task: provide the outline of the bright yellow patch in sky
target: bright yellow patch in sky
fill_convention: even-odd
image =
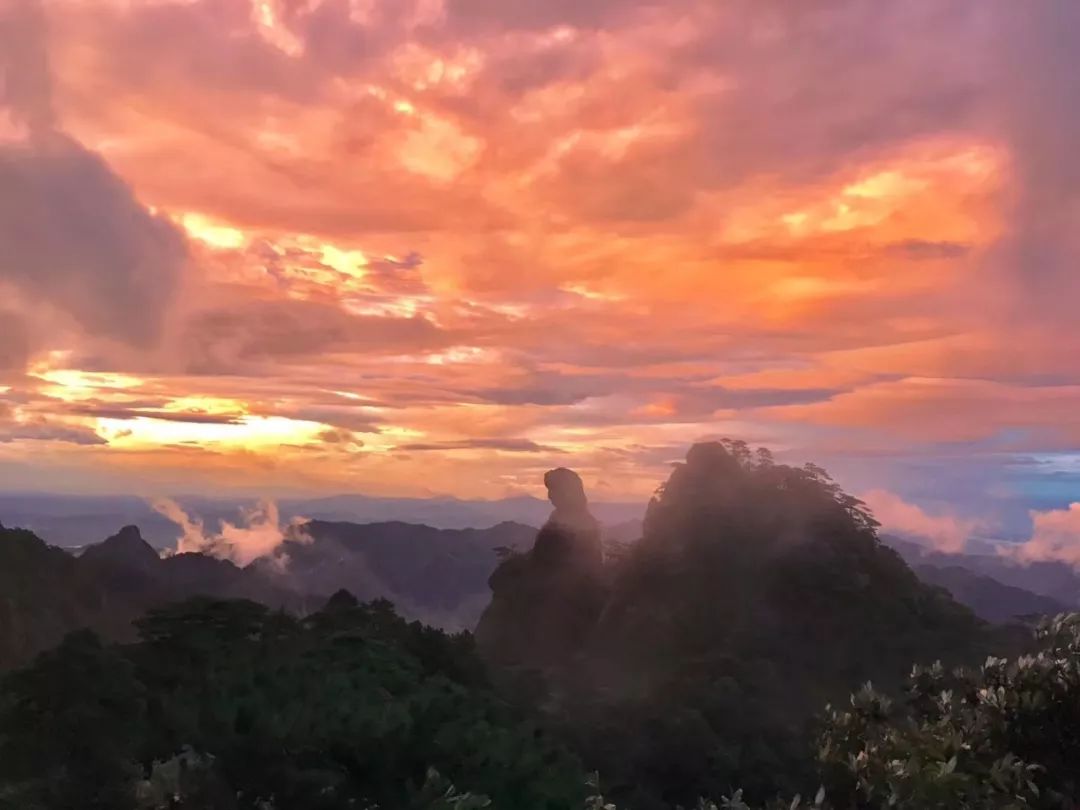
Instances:
[[[51,369],[45,366],[30,369],[30,375],[50,384],[41,388],[42,393],[65,402],[71,402],[95,398],[106,398],[110,392],[118,392],[139,387],[145,383],[143,379],[130,375],[114,373],[80,371],[73,369]]]
[[[237,423],[189,423],[146,418],[124,419],[101,418],[97,420],[99,434],[109,438],[110,444],[122,448],[156,447],[165,445],[196,444],[200,446],[261,451],[276,449],[283,444],[304,445],[318,443],[320,435],[327,427],[320,423],[274,416],[242,416]]]
[[[221,250],[238,249],[246,246],[249,240],[243,231],[215,221],[210,218],[195,212],[188,212],[178,216],[178,222],[191,237],[213,248]]]

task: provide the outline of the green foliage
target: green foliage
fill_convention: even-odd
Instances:
[[[588,765],[602,773],[614,802],[638,810],[659,810],[678,804],[689,807],[702,795],[729,795],[739,787],[751,801],[797,791],[813,774],[813,718],[827,702],[839,700],[869,678],[887,688],[898,687],[913,661],[975,662],[998,646],[983,624],[939,590],[922,585],[898,555],[879,543],[873,519],[858,500],[844,493],[818,466],[788,467],[738,441],[696,444],[659,490],[648,511],[642,540],[628,551],[613,572],[611,594],[588,649],[580,659],[549,672],[553,719]]]
[[[939,665],[915,668],[903,699],[892,702],[869,687],[852,697],[850,709],[831,713],[821,741],[820,757],[831,798],[840,806],[914,808],[1072,808],[1080,797],[1080,615],[1060,616],[1039,630],[1040,650],[1012,661],[990,657],[978,671],[948,671]]]
[[[374,808],[470,810],[488,805],[553,810],[581,803],[584,779],[573,758],[501,702],[487,685],[468,636],[453,636],[399,619],[388,602],[357,605],[337,599],[326,610],[300,620],[250,602],[198,600],[155,611],[139,623],[142,641],[127,648],[104,647],[90,634],[77,635],[8,680],[4,690],[10,704],[1,719],[5,781],[19,792],[16,807],[66,808],[99,807],[114,810],[141,805],[232,810]],[[66,797],[80,794],[103,799],[71,804]]]
[[[133,799],[126,787],[138,772],[134,762],[136,741],[145,716],[144,691],[135,677],[131,663],[116,649],[105,647],[91,631],[81,631],[68,636],[58,648],[39,657],[34,667],[11,675],[5,683],[0,742],[0,807],[25,810],[44,808],[51,810],[124,810],[133,806]]]

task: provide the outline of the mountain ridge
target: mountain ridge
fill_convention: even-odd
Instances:
[[[197,551],[161,556],[132,524],[78,552],[50,545],[30,530],[0,528],[0,624],[0,669],[17,664],[59,642],[65,633],[85,626],[117,639],[131,638],[131,622],[148,609],[195,596],[250,599],[272,607],[305,613],[343,587],[367,600],[380,598],[393,600],[405,616],[452,629],[470,629],[487,599],[487,579],[497,562],[496,548],[525,545],[536,532],[532,527],[507,521],[487,529],[442,529],[402,522],[360,524],[313,521],[308,524],[311,542],[285,541],[274,555],[244,566]]]

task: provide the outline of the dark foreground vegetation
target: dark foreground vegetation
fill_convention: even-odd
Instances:
[[[401,619],[386,601],[359,604],[344,591],[305,617],[244,600],[198,599],[152,610],[137,624],[137,635],[78,632],[5,679],[0,696],[0,809],[368,810],[565,810],[782,807],[879,808],[1076,808],[1080,792],[1080,618],[1062,616],[1045,624],[1035,638],[985,624],[941,590],[920,582],[897,554],[879,543],[873,518],[815,467],[790,468],[732,441],[696,446],[651,503],[641,539],[602,566],[573,544],[595,540],[583,493],[558,506],[531,553],[511,555],[491,579],[496,592],[477,635],[447,633]]]
[[[0,801],[8,808],[97,808],[115,810],[138,807],[231,808],[396,808],[441,806],[426,799],[440,783],[428,770],[487,795],[498,807],[570,807],[583,797],[583,775],[575,759],[491,694],[468,636],[450,636],[398,618],[388,603],[361,605],[342,593],[319,612],[300,620],[251,602],[194,601],[152,613],[139,623],[140,642],[125,646],[105,645],[90,631],[77,633],[8,679],[5,690],[0,748]]]

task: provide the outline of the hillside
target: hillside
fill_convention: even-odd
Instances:
[[[922,583],[896,552],[880,544],[872,517],[816,467],[788,468],[736,441],[695,445],[658,491],[647,512],[641,541],[630,547],[607,573],[606,597],[598,621],[575,658],[548,661],[540,673],[548,715],[587,760],[605,775],[620,806],[647,808],[692,804],[699,795],[726,795],[739,786],[758,796],[798,780],[808,759],[807,725],[817,711],[869,679],[888,689],[898,686],[914,661],[976,662],[1008,643],[942,590]],[[529,676],[522,671],[518,687],[530,695]],[[619,739],[634,740],[630,746],[613,745]]]
[[[1037,562],[1022,564],[1007,554],[989,552],[946,554],[894,536],[886,536],[882,540],[900,553],[912,568],[929,582],[947,588],[954,597],[991,621],[1007,621],[1018,615],[1039,614],[1051,615],[1080,607],[1080,572],[1064,562]]]
[[[149,609],[195,596],[249,599],[272,607],[307,613],[337,590],[344,588],[366,599],[391,599],[406,617],[453,629],[471,629],[487,601],[487,580],[497,563],[496,548],[528,546],[536,531],[522,524],[504,523],[488,529],[443,530],[407,523],[354,524],[314,521],[307,525],[307,542],[287,541],[273,558],[260,559],[245,568],[205,554],[187,553],[161,557],[135,526],[127,526],[105,540],[87,547],[77,556],[48,545],[30,531],[0,529],[0,669],[26,661],[31,655],[57,644],[66,632],[85,627],[95,628],[111,638],[132,638],[131,621]]]
[[[1058,600],[1017,587],[1004,584],[995,579],[975,572],[960,565],[933,565],[923,564],[914,566],[915,573],[925,582],[944,588],[958,601],[968,607],[978,616],[987,621],[1000,624],[1016,622],[1029,622],[1039,617],[1054,616],[1068,611],[1068,607]]]
[[[113,603],[106,588],[73,558],[61,550],[51,548],[30,532],[0,527],[0,670],[25,661],[34,654],[57,644],[68,631],[81,626],[110,626]],[[126,605],[117,612],[126,612]]]

